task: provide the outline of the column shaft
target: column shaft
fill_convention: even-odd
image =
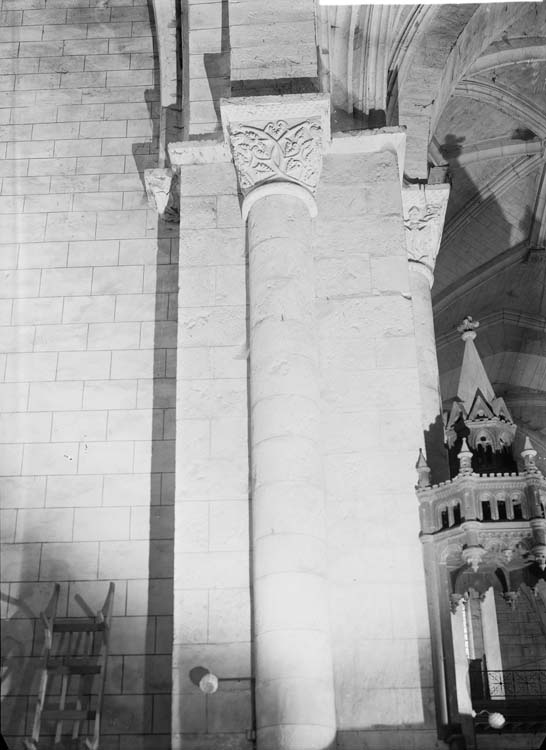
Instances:
[[[437,360],[430,285],[432,280],[431,272],[420,263],[410,261],[409,268],[410,286],[412,297],[417,350],[417,356],[422,412],[422,422],[427,460],[434,482],[445,481],[448,477],[448,465],[447,454],[444,444],[444,435],[439,384],[439,374]]]
[[[254,624],[258,750],[326,750],[335,740],[334,692],[325,577],[326,556],[323,489],[320,444],[320,391],[314,309],[314,291],[311,246],[311,222],[307,206],[296,196],[275,194],[262,197],[250,207],[248,223],[250,332],[250,378]]]
[[[491,586],[486,592],[480,604],[484,650],[486,658],[487,671],[502,671],[502,660],[499,634],[498,629],[494,589]],[[502,682],[494,679],[490,681],[490,687],[494,687],[494,691],[495,697],[504,697],[504,692]]]

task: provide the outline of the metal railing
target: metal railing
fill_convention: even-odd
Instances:
[[[509,699],[542,698],[546,697],[546,669],[542,670],[489,670],[484,674],[486,689],[488,689],[490,699]]]

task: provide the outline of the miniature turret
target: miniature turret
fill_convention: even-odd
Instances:
[[[487,475],[491,474],[517,471],[517,464],[511,452],[516,431],[516,426],[503,399],[496,395],[474,343],[479,323],[468,316],[458,328],[465,346],[457,392],[446,420],[446,435],[450,464],[450,471],[452,478],[460,472],[460,458],[464,442],[467,447],[463,450],[465,471],[468,472],[468,450],[471,454],[471,468],[475,473]]]

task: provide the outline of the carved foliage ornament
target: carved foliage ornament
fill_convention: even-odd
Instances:
[[[293,125],[283,120],[268,123],[262,128],[252,125],[236,124],[230,125],[231,146],[241,188],[245,194],[258,185],[268,182],[279,181],[288,181],[302,186],[314,193],[318,184],[322,163],[322,141],[320,121],[309,119]]]

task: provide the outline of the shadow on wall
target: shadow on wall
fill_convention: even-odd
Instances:
[[[170,735],[171,727],[172,660],[173,604],[175,448],[176,403],[176,380],[179,228],[177,211],[166,212],[165,218],[158,217],[154,210],[148,209],[148,227],[157,224],[157,248],[155,264],[155,287],[146,291],[155,293],[155,318],[153,324],[153,370],[152,399],[153,419],[150,462],[151,482],[149,529],[148,610],[146,641],[148,649],[144,662],[144,690],[153,695],[152,720],[152,735]],[[160,120],[156,109],[159,105],[159,89],[145,91],[145,98],[154,128],[152,141],[133,144],[133,156],[143,187],[143,201],[146,195],[144,170],[157,167],[159,140],[165,136],[160,131]],[[166,142],[176,139],[179,133],[179,110],[174,107],[165,110]]]

